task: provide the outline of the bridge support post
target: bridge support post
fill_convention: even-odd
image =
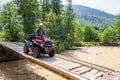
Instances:
[[[3,62],[12,61],[20,59],[21,58],[13,53],[11,53],[5,49],[0,46],[0,62]]]

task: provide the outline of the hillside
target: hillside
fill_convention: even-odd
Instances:
[[[102,29],[106,27],[107,26],[112,26],[114,21],[115,16],[111,14],[107,13],[106,12],[91,8],[79,5],[73,5],[74,12],[76,13],[78,23],[80,23],[82,25],[90,25],[92,27],[96,27],[100,29]]]

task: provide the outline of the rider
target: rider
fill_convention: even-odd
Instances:
[[[36,35],[41,37],[42,39],[45,34],[46,36],[46,34],[44,30],[44,25],[45,24],[41,23],[40,22],[39,27],[36,32]]]
[[[37,30],[35,34],[35,38],[38,38],[43,39],[43,36],[46,35],[46,34],[43,28],[44,28],[44,24],[42,22],[41,24],[40,22],[39,27]],[[31,47],[29,48],[32,52],[32,47],[33,49],[32,45],[33,45],[32,41],[29,41],[28,45]]]

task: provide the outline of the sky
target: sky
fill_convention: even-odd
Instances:
[[[1,6],[5,3],[11,0],[0,0],[0,6]]]
[[[120,13],[120,0],[72,0],[74,6],[75,5],[78,4],[76,5],[81,5],[93,8],[103,11],[104,11],[111,14],[116,15]],[[9,1],[11,0],[0,0],[0,6]],[[62,0],[63,4],[66,4],[66,1],[68,0]]]
[[[111,14],[116,15],[120,13],[120,0],[72,0],[74,6],[75,4],[80,5],[81,5],[93,8],[103,11],[104,11]],[[62,0],[63,4],[66,4],[66,1],[68,0]]]

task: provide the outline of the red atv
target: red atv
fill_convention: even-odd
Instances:
[[[47,54],[51,57],[53,57],[55,54],[55,46],[54,41],[53,41],[48,38],[44,37],[43,38],[36,36],[38,37],[34,39],[34,38],[31,40],[27,39],[25,40],[24,51],[25,54],[29,54],[29,52],[31,52],[33,57],[37,58],[42,54]]]

